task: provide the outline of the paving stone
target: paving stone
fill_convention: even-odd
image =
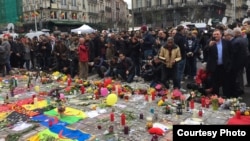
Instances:
[[[46,127],[42,126],[39,127],[35,129],[35,130],[39,132],[44,131],[42,130],[48,129]]]
[[[2,130],[4,131],[0,131],[0,140],[6,141],[5,140],[9,134],[9,132]]]
[[[29,138],[37,134],[39,132],[35,131],[30,131],[32,132],[29,132],[23,135],[19,138],[19,141],[24,141]]]

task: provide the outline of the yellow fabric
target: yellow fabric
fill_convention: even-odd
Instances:
[[[40,141],[39,134],[37,134],[27,139],[27,141]]]
[[[5,118],[12,112],[1,112],[0,115],[0,121],[7,119]]]
[[[27,139],[26,141],[37,141],[46,140],[46,137],[51,137],[55,139],[57,140],[55,141],[73,141],[72,139],[64,138],[64,136],[61,140],[59,137],[59,135],[52,132],[48,129],[46,129],[33,136]]]
[[[79,118],[83,118],[83,119],[87,118],[87,116],[84,112],[73,108],[68,107],[64,108],[66,109],[64,113],[65,115],[78,117]],[[55,110],[56,111],[58,111],[57,107]]]
[[[29,104],[21,105],[27,110],[33,110],[46,107],[47,105],[47,101],[45,100],[41,100],[43,101],[38,101],[37,104]]]

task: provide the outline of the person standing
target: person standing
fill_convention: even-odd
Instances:
[[[174,41],[173,37],[168,37],[167,41],[165,45],[161,47],[159,54],[159,59],[161,59],[165,65],[162,66],[162,83],[167,87],[165,88],[169,88],[169,80],[171,79],[173,80],[174,88],[179,88],[179,84],[177,81],[177,77],[176,73],[179,73],[175,70],[178,68],[178,62],[181,61],[181,54],[180,49],[174,42]]]
[[[177,71],[176,69],[177,73],[176,75],[177,86],[175,87],[181,88],[181,83],[183,76],[185,68],[186,60],[186,43],[185,30],[184,26],[180,25],[181,26],[178,26],[176,30],[178,32],[173,36],[174,38],[174,43],[179,47],[181,55],[181,60],[178,62],[177,67]],[[173,35],[173,32],[172,33]]]
[[[10,60],[11,50],[11,46],[8,40],[9,36],[8,35],[4,35],[6,36],[3,36],[3,40],[1,44],[3,47],[5,51],[5,56],[6,58],[5,59],[6,73],[9,74],[9,72],[11,69]]]
[[[88,66],[89,58],[89,49],[86,45],[85,47],[85,40],[82,36],[79,40],[78,52],[79,58],[79,77],[85,80],[87,80],[89,68]]]
[[[219,88],[222,87],[223,95],[230,93],[229,90],[229,75],[228,75],[231,69],[230,47],[230,42],[224,39],[222,39],[222,31],[218,29],[215,29],[212,35],[212,37],[207,46],[206,46],[204,51],[207,52],[207,56],[205,62],[207,62],[207,69],[208,73],[211,73],[211,80],[212,82],[213,94],[221,95],[219,93]]]

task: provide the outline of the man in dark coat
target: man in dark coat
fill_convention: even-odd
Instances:
[[[205,49],[206,53],[207,51],[207,56],[205,62],[207,62],[207,69],[208,73],[211,73],[212,89],[213,87],[213,94],[218,94],[219,96],[219,89],[222,85],[223,93],[223,95],[225,95],[229,93],[229,73],[231,69],[230,47],[230,42],[224,39],[222,39],[222,33],[220,30],[216,29],[215,29],[212,36],[213,37],[209,42]]]

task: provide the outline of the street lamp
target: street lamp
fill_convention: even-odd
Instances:
[[[131,5],[132,19],[132,29],[134,32],[134,8],[133,1],[131,0]]]

